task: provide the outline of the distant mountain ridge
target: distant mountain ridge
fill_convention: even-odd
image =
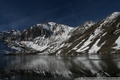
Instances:
[[[72,27],[61,24],[56,23],[54,22],[50,22],[42,24],[37,24],[32,26],[27,29],[26,29],[21,32],[17,30],[5,31],[1,32],[0,35],[0,40],[5,42],[11,49],[15,49],[17,51],[10,53],[16,53],[14,54],[20,53],[22,54],[27,53],[27,54],[31,53],[36,54],[34,53],[42,54],[67,55],[78,55],[86,53],[92,54],[96,53],[101,54],[115,53],[119,53],[120,51],[120,12],[115,12],[108,16],[104,19],[96,23],[91,21],[88,21],[83,24],[83,25],[76,27]]]

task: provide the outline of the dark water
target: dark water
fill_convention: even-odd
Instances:
[[[63,78],[62,80],[65,80],[77,77],[82,77],[86,76],[91,77],[96,76],[120,76],[120,55],[116,54],[112,54],[110,55],[92,55],[74,56],[50,56],[32,55],[11,55],[7,56],[3,55],[0,55],[0,69],[1,71],[6,70],[6,71],[11,70],[15,70],[15,71],[19,70],[26,71],[31,71],[31,70],[35,72],[41,74],[39,73],[44,73],[46,71],[51,73],[49,74],[57,75],[55,74],[59,75],[59,78],[55,80],[61,80],[61,78]],[[21,76],[24,80],[26,77],[31,79],[32,80],[33,76],[32,78],[25,76]],[[52,78],[47,79],[50,80],[52,80]],[[37,80],[37,76],[36,79]]]

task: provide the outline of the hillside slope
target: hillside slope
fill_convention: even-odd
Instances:
[[[68,54],[74,55],[78,55],[84,53],[90,53],[88,54],[99,53],[105,54],[110,53],[119,53],[120,51],[120,12],[114,12],[114,13],[108,16],[104,19],[97,23],[93,25],[85,31],[83,29],[84,25],[81,26],[74,30],[72,34],[76,34],[74,35],[72,35],[68,40],[66,44],[65,42],[65,46],[64,46],[55,52],[55,53],[59,54],[60,52],[61,56],[63,54],[70,55]],[[77,32],[79,31],[79,32],[77,35],[76,32]]]

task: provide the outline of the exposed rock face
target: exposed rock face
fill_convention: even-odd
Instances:
[[[8,44],[8,46],[12,48],[13,49],[17,50],[17,53],[34,53],[47,54],[66,55],[78,55],[82,53],[91,53],[89,54],[98,53],[105,53],[103,54],[112,53],[119,53],[120,51],[120,12],[114,12],[114,13],[108,16],[104,19],[96,23],[92,22],[93,21],[86,22],[82,25],[75,28],[70,27],[65,25],[59,24],[53,22],[49,22],[44,24],[38,24],[34,25],[29,28],[22,31],[22,32],[15,30],[8,31],[4,31],[0,33],[0,39]]]

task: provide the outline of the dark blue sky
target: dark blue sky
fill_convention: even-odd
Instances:
[[[89,21],[91,20],[95,22],[99,21],[104,18],[108,15],[112,13],[117,11],[118,13],[120,10],[120,0],[0,0],[0,31],[5,30],[15,29],[22,30],[31,26],[32,25],[39,23],[51,22],[55,22],[68,25],[71,26],[78,26],[82,24],[87,21]]]

